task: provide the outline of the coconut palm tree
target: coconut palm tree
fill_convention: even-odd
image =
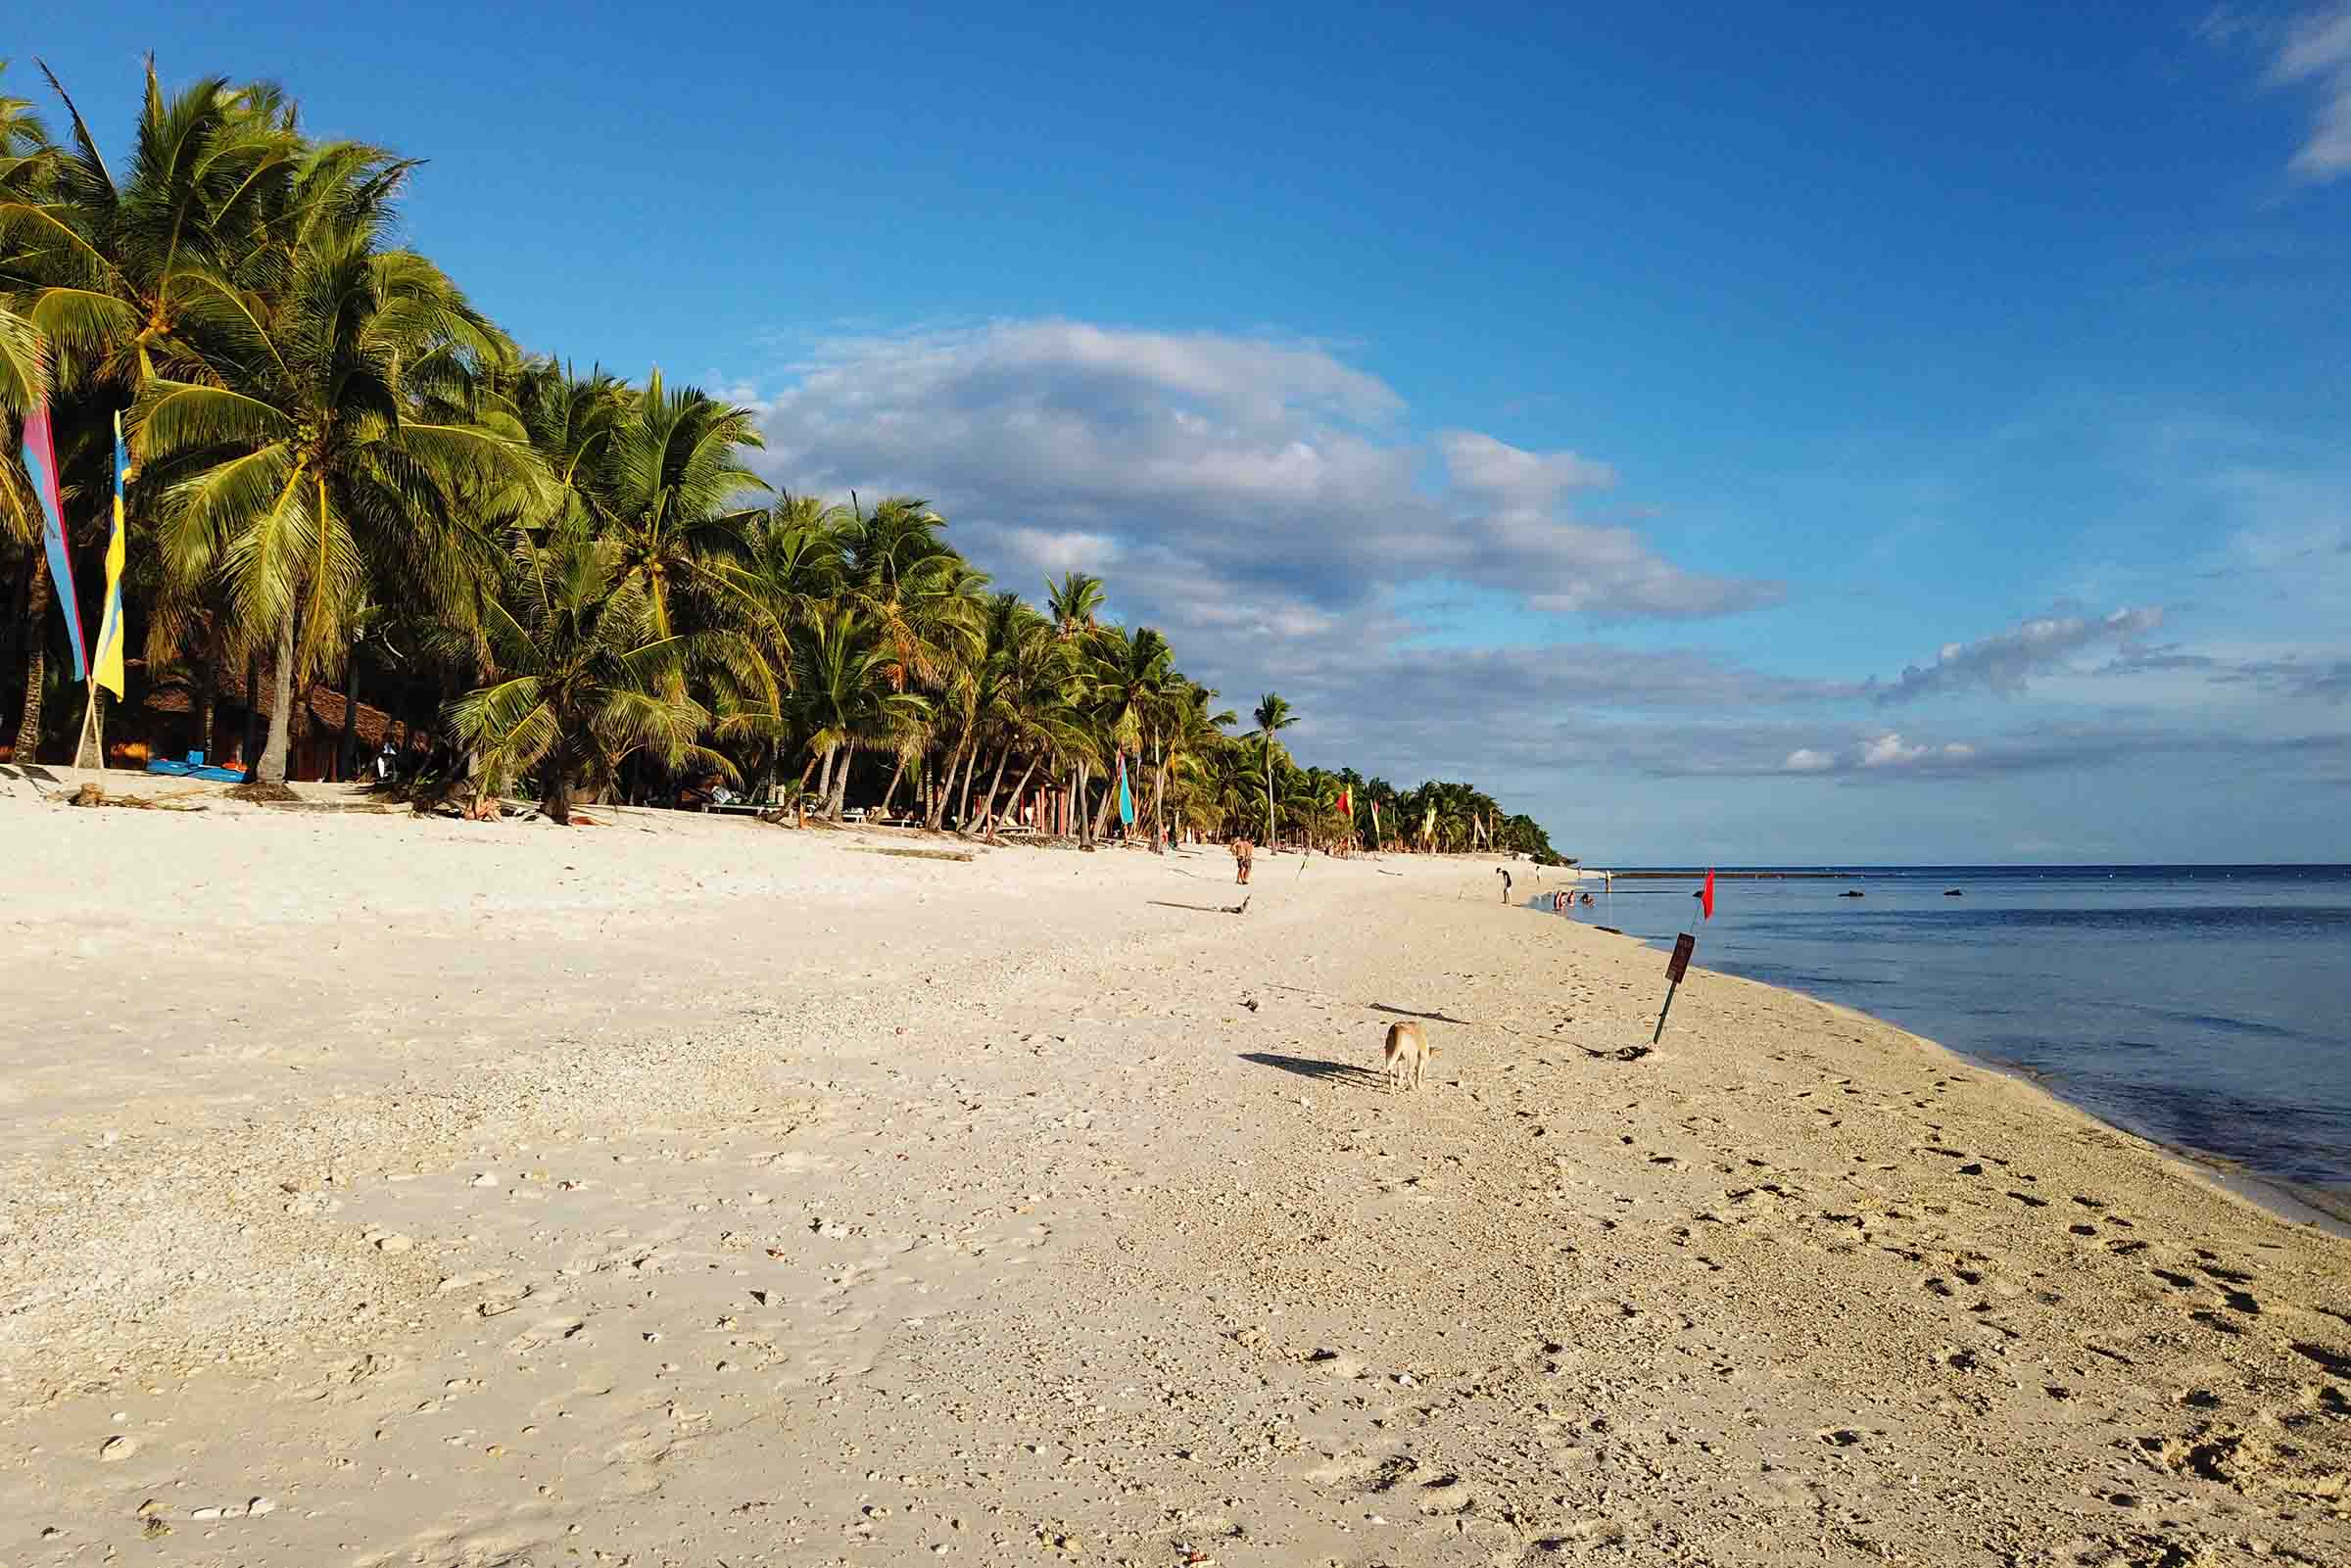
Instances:
[[[678,600],[683,595],[710,596],[726,579],[711,568],[742,558],[744,533],[761,514],[743,500],[769,488],[743,460],[742,452],[764,446],[753,411],[721,404],[695,388],[669,389],[656,368],[616,430],[598,501],[602,529],[618,548],[620,572],[643,586],[657,631],[666,638],[676,629]]]
[[[492,602],[488,636],[502,674],[452,704],[447,716],[454,735],[480,754],[482,788],[496,794],[522,778],[535,779],[546,813],[556,823],[569,822],[571,802],[580,788],[601,789],[632,751],[649,748],[671,769],[696,764],[733,775],[732,764],[696,743],[709,716],[696,701],[671,694],[685,652],[681,638],[660,636],[644,586],[621,572],[618,550],[569,532],[547,542],[523,541],[502,594]]]
[[[224,78],[209,78],[167,100],[150,66],[126,183],[118,185],[78,111],[53,75],[43,72],[67,110],[72,135],[64,146],[53,146],[27,107],[6,112],[12,147],[0,178],[0,266],[17,301],[0,324],[0,339],[23,347],[28,328],[39,337],[53,398],[88,402],[106,424],[159,370],[209,375],[201,345],[248,314],[243,291],[261,280],[240,263],[259,251],[269,201],[283,189],[278,175],[300,147],[273,90],[231,87]],[[52,589],[45,561],[36,556],[28,598],[28,660],[18,746],[27,756],[41,727],[44,641]],[[93,434],[65,407],[53,407],[61,462]],[[30,514],[21,484],[0,485],[14,531],[23,532]],[[21,370],[0,371],[0,378],[23,385]]]
[[[1274,692],[1264,693],[1252,716],[1256,726],[1255,733],[1265,747],[1266,805],[1268,847],[1272,847],[1275,842],[1273,773],[1276,736],[1279,731],[1298,722],[1298,718],[1287,701]]]
[[[239,359],[216,364],[224,385],[154,376],[133,411],[134,447],[142,461],[179,470],[163,497],[161,544],[170,575],[183,584],[223,573],[237,613],[257,641],[264,627],[275,633],[269,731],[254,777],[264,784],[285,781],[293,684],[346,645],[342,620],[370,581],[383,597],[446,604],[465,597],[460,573],[480,556],[468,548],[451,507],[454,493],[525,496],[544,492],[544,472],[522,441],[463,417],[418,418],[404,385],[404,371],[422,359],[486,359],[503,352],[503,341],[439,269],[413,252],[379,250],[373,217],[353,227],[313,228],[291,262],[284,295],[256,322]],[[346,174],[330,167],[309,171],[331,181]]]
[[[826,797],[828,819],[839,823],[844,806],[850,755],[856,751],[897,745],[908,728],[921,725],[930,708],[921,694],[895,689],[889,673],[895,653],[876,626],[844,607],[828,614],[794,645],[790,697],[812,763],[823,763],[819,792]]]
[[[993,833],[998,790],[1004,771],[1014,755],[1024,756],[1027,762],[1007,800],[1019,802],[1039,765],[1090,750],[1085,712],[1072,699],[1080,688],[1073,648],[1059,641],[1050,623],[1011,594],[1012,607],[990,651],[985,709],[991,733],[1000,749],[977,818]]]
[[[1058,583],[1047,580],[1048,613],[1060,637],[1065,641],[1089,636],[1098,629],[1098,617],[1106,597],[1101,578],[1072,570]]]
[[[524,356],[509,363],[492,366],[473,389],[475,415],[487,424],[497,424],[502,414],[541,458],[553,491],[542,514],[513,519],[519,527],[594,530],[610,511],[605,499],[618,444],[637,407],[637,391],[598,365],[583,377],[552,357]]]
[[[983,655],[982,595],[987,580],[938,536],[946,521],[920,499],[894,496],[878,502],[870,514],[855,515],[842,533],[845,548],[843,601],[872,623],[890,653],[890,677],[895,688],[940,683],[951,664]]]
[[[1550,853],[1541,829],[1469,784],[1430,780],[1403,796],[1382,781],[1295,765],[1278,737],[1297,716],[1271,692],[1241,738],[1154,629],[1111,625],[1103,580],[1080,571],[1047,583],[1039,610],[986,587],[927,502],[896,496],[867,510],[790,494],[764,505],[746,457],[759,439],[750,411],[651,377],[643,389],[553,356],[522,356],[423,258],[392,248],[393,210],[414,166],[367,143],[311,138],[283,91],[216,76],[166,93],[150,67],[126,158],[110,166],[70,96],[54,140],[24,100],[0,96],[0,552],[32,602],[26,715],[37,737],[49,589],[12,424],[45,391],[70,507],[101,494],[113,412],[128,406],[139,468],[124,594],[155,671],[187,665],[204,712],[223,660],[275,678],[264,778],[283,776],[295,690],[311,671],[340,663],[355,689],[362,625],[371,696],[411,720],[438,711],[498,785],[528,772],[562,811],[576,791],[655,767],[716,766],[710,743],[764,780],[802,752],[838,815],[857,750],[896,753],[887,803],[909,773],[925,783],[934,821],[950,807],[989,825],[1039,777],[1065,778],[1078,833],[1093,833],[1115,801],[1089,787],[1106,758],[1131,752],[1149,772],[1153,823],[1232,831],[1260,816],[1270,843],[1287,827],[1318,842],[1352,832],[1334,794],[1382,807],[1384,835]]]
[[[1237,721],[1231,710],[1209,711],[1220,693],[1178,675],[1173,678],[1163,756],[1156,775],[1154,807],[1155,819],[1169,794],[1172,778],[1186,784],[1187,802],[1199,800],[1203,792],[1199,787],[1212,779],[1211,764],[1218,754],[1230,751],[1233,745],[1223,730]],[[1179,825],[1198,825],[1181,805],[1177,810]]]
[[[38,248],[22,237],[19,224],[4,215],[21,206],[38,206],[52,179],[57,156],[47,130],[30,101],[0,92],[0,416],[20,415],[31,408],[47,391],[46,351],[28,313],[38,282]],[[0,527],[24,539],[32,537],[24,512],[0,495]],[[17,444],[11,442],[8,455],[12,467]]]
[[[340,193],[347,202],[385,202],[405,168],[355,143],[330,143],[307,150],[283,96],[267,86],[234,87],[225,77],[207,77],[167,98],[150,60],[126,183],[118,183],[74,103],[52,74],[48,79],[69,114],[70,139],[55,150],[48,178],[36,195],[18,191],[0,204],[0,228],[12,247],[35,258],[43,282],[29,315],[59,354],[61,381],[103,380],[126,400],[156,376],[212,382],[222,342],[249,342],[255,330],[252,292],[268,287],[278,258],[271,245],[313,217],[357,218],[335,203],[306,213],[285,201],[300,162],[323,160],[353,173],[364,167],[386,186],[349,179]]]
[[[1118,757],[1139,752],[1146,736],[1154,732],[1173,667],[1173,652],[1160,633],[1144,626],[1130,634],[1122,627],[1100,627],[1089,641],[1089,689],[1098,743],[1106,755],[1105,780]],[[1116,805],[1116,790],[1106,789],[1092,826],[1099,836]]]

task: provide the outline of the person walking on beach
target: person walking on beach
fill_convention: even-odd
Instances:
[[[1244,834],[1234,840],[1231,847],[1236,863],[1236,880],[1239,885],[1249,884],[1254,849],[1254,843]]]
[[[1498,874],[1501,878],[1501,899],[1506,905],[1511,901],[1511,877],[1507,868],[1498,868]]]

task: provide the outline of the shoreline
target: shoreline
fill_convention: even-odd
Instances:
[[[1260,882],[1237,919],[1222,853],[984,851],[968,864],[851,854],[861,837],[687,818],[579,831],[243,808],[184,816],[0,804],[0,838],[24,893],[10,921],[27,978],[0,1080],[0,1517],[126,1552],[156,1519],[185,1545],[254,1564],[523,1562],[596,1550],[733,1562],[1005,1560],[1542,1566],[1597,1552],[1782,1565],[1877,1561],[1928,1540],[1952,1564],[2170,1550],[2234,1563],[2253,1535],[2315,1562],[2341,1556],[2351,1448],[2345,1253],[2027,1083],[1837,1004],[1698,969],[1655,1053],[1655,950],[1494,914],[1487,860],[1312,861]],[[1438,1053],[1424,1089],[1381,1091],[1379,1031],[1420,1018]]]
[[[2156,1136],[2110,1117],[2063,1093],[2053,1075],[2010,1060],[1973,1053],[1964,1047],[1921,1034],[1867,1010],[1796,985],[1753,979],[1709,968],[1706,973],[1775,989],[1860,1017],[1968,1064],[2000,1073],[2032,1087],[2054,1103],[2083,1116],[2117,1134],[2133,1138],[2161,1151],[2199,1176],[2275,1215],[2342,1240],[2351,1240],[2351,1187],[2338,1188],[2296,1182],[2259,1172],[2223,1154]],[[1624,936],[1651,952],[1665,954],[1671,944],[1580,921],[1594,929]],[[1536,914],[1549,913],[1522,903]]]

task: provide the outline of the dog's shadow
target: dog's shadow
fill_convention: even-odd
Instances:
[[[1380,1088],[1387,1082],[1382,1074],[1359,1065],[1263,1052],[1239,1053],[1241,1060],[1257,1065],[1274,1068],[1328,1083],[1366,1088]]]

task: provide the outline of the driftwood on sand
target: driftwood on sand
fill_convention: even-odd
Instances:
[[[110,807],[148,810],[188,811],[205,811],[208,807],[200,802],[167,797],[158,799],[129,795],[109,795],[102,786],[94,783],[85,783],[78,787],[66,803],[75,807]]]

